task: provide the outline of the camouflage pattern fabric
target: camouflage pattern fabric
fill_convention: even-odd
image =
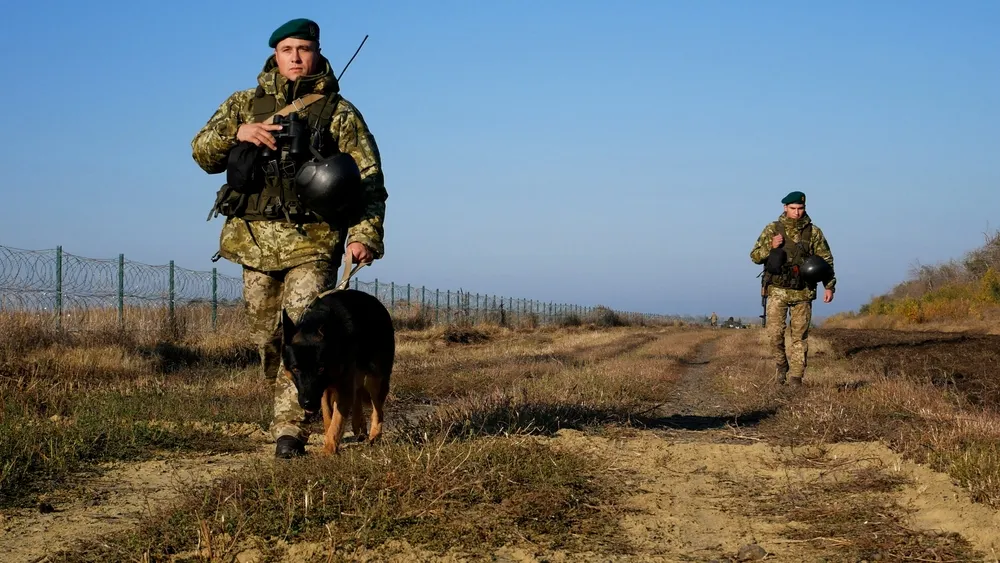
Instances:
[[[802,379],[807,366],[808,334],[812,316],[812,300],[802,300],[802,292],[772,287],[769,292],[767,307],[767,321],[765,329],[770,350],[774,359],[779,379],[784,379],[786,372],[788,377]],[[790,340],[789,345],[790,349],[786,351],[786,330]],[[786,316],[789,320],[786,324]]]
[[[305,426],[305,413],[298,403],[296,389],[291,379],[285,376],[280,356],[280,321],[281,309],[285,308],[292,320],[298,322],[304,312],[318,294],[333,287],[337,281],[337,261],[311,261],[282,272],[266,272],[243,268],[244,292],[252,334],[260,353],[262,370],[265,378],[274,380],[274,410],[269,434],[276,440],[280,436],[292,436],[306,442],[309,434]]]
[[[770,350],[774,358],[779,379],[784,380],[786,376],[802,380],[807,365],[808,336],[812,315],[812,303],[817,297],[816,287],[797,290],[769,285],[767,289],[766,332]],[[785,244],[797,243],[804,227],[811,224],[812,235],[809,245],[811,252],[825,259],[833,267],[834,261],[828,242],[820,228],[812,223],[807,213],[798,221],[788,218],[783,212],[777,220],[782,223],[786,236]],[[771,241],[778,233],[773,223],[768,223],[759,236],[750,254],[751,260],[756,264],[764,264],[771,250]],[[835,290],[836,278],[823,285],[825,289]],[[786,350],[786,326],[788,334],[790,350]]]
[[[371,250],[374,260],[384,257],[384,220],[387,195],[378,147],[361,113],[346,99],[341,98],[331,119],[330,130],[341,151],[352,155],[361,171],[364,203],[362,212],[350,225],[342,226],[346,231],[346,240],[342,240],[342,229],[322,223],[308,224],[300,227],[276,221],[248,221],[227,217],[220,233],[220,255],[228,260],[261,271],[285,270],[316,260],[337,262],[334,250],[352,242],[361,242]],[[237,143],[236,134],[240,125],[253,121],[252,102],[256,88],[234,92],[219,107],[191,142],[193,160],[210,175],[225,172],[228,152]],[[309,92],[335,92],[339,90],[335,75],[327,60],[321,57],[324,70],[313,76],[300,78],[292,84],[278,72],[273,54],[266,62],[256,81],[267,94],[274,95],[280,107]],[[307,110],[298,114],[305,118]]]
[[[750,254],[751,260],[756,264],[764,264],[771,250],[771,239],[778,234],[773,223],[768,223],[759,236]],[[813,253],[823,258],[833,267],[834,259],[827,240],[821,229],[812,223],[812,237],[809,245]],[[798,221],[793,221],[782,213],[777,220],[782,221],[787,237],[786,244],[799,242],[799,237],[803,228],[812,222],[807,213]],[[816,288],[807,288],[800,290],[787,290],[793,297],[795,301],[815,300],[817,296]],[[834,290],[837,282],[835,276],[829,283],[824,284],[824,288]],[[773,285],[768,287],[768,296],[770,300],[772,290],[777,289]]]

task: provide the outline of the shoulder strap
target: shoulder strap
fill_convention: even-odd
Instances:
[[[299,111],[317,101],[326,97],[326,95],[321,93],[311,93],[292,101],[291,103],[280,109],[270,116],[262,121],[264,124],[271,124],[276,116],[285,116],[289,114],[293,111]]]
[[[321,111],[320,116],[321,121],[326,122],[331,119],[339,104],[341,97],[338,93],[331,95]]]
[[[773,224],[778,235],[779,233],[783,238],[787,238],[785,230],[781,221],[774,221]]]
[[[812,223],[805,225],[800,234],[800,245],[804,246],[807,252],[810,254],[813,252],[812,243]]]

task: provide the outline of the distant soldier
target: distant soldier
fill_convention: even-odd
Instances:
[[[712,327],[717,327],[718,323],[718,315],[714,311],[711,315],[710,322]]]
[[[751,260],[756,264],[764,264],[764,291],[767,298],[766,315],[766,329],[770,347],[776,363],[776,377],[779,383],[801,385],[806,367],[808,347],[807,339],[812,317],[812,303],[817,297],[817,284],[822,281],[824,288],[824,304],[833,301],[836,281],[833,266],[833,256],[828,243],[820,228],[812,223],[805,210],[806,196],[800,191],[789,193],[782,201],[785,209],[778,219],[764,228],[750,254]],[[785,348],[786,317],[790,313],[791,349],[787,356]]]
[[[208,174],[227,173],[227,182],[218,195],[212,212],[226,216],[221,232],[219,256],[242,266],[245,298],[251,334],[259,349],[263,374],[274,386],[274,408],[270,431],[276,442],[275,456],[284,458],[303,454],[308,435],[304,412],[297,402],[297,390],[289,377],[278,377],[281,361],[279,354],[281,309],[285,309],[295,323],[318,294],[335,286],[337,269],[346,250],[354,264],[369,263],[384,256],[383,226],[387,196],[378,147],[359,110],[340,94],[339,83],[329,62],[320,52],[319,25],[308,19],[292,19],[274,30],[267,44],[272,50],[256,80],[256,86],[234,92],[223,102],[192,140],[192,157]],[[266,122],[277,112],[289,112],[282,125]]]

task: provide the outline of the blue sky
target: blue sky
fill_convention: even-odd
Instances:
[[[668,314],[757,315],[759,282],[748,254],[760,230],[781,212],[780,199],[792,189],[806,192],[810,215],[829,237],[836,260],[840,288],[833,304],[816,303],[817,317],[855,308],[903,279],[914,262],[932,263],[958,256],[982,243],[982,232],[1000,226],[1000,34],[1000,2],[863,1],[811,2],[514,0],[485,2],[321,2],[284,9],[271,2],[170,2],[18,3],[5,7],[0,29],[8,43],[8,77],[0,93],[5,202],[0,208],[0,245],[32,249],[62,247],[68,253],[99,258],[125,257],[141,262],[210,270],[222,219],[204,220],[224,175],[205,175],[190,157],[190,139],[231,92],[254,86],[272,29],[294,17],[311,17],[321,25],[322,49],[339,73],[365,34],[371,36],[343,78],[343,94],[362,111],[379,144],[387,182],[386,257],[361,273],[361,279],[401,283]],[[238,276],[239,267],[222,260],[219,271]]]

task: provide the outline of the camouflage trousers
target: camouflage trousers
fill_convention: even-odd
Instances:
[[[318,294],[335,286],[337,270],[336,262],[313,261],[282,271],[260,271],[243,267],[244,296],[253,339],[258,346],[263,377],[274,382],[273,413],[269,431],[274,440],[281,436],[293,436],[307,442],[309,433],[305,426],[305,411],[298,405],[297,391],[291,379],[284,376],[280,352],[281,334],[280,327],[281,309],[285,309],[292,320],[298,323],[302,314]]]
[[[782,379],[786,376],[801,379],[807,366],[808,336],[812,313],[812,300],[790,300],[780,292],[770,294],[767,303],[766,333],[770,350],[774,358],[778,377]],[[786,337],[789,341],[786,351]],[[785,323],[788,316],[789,322]]]

